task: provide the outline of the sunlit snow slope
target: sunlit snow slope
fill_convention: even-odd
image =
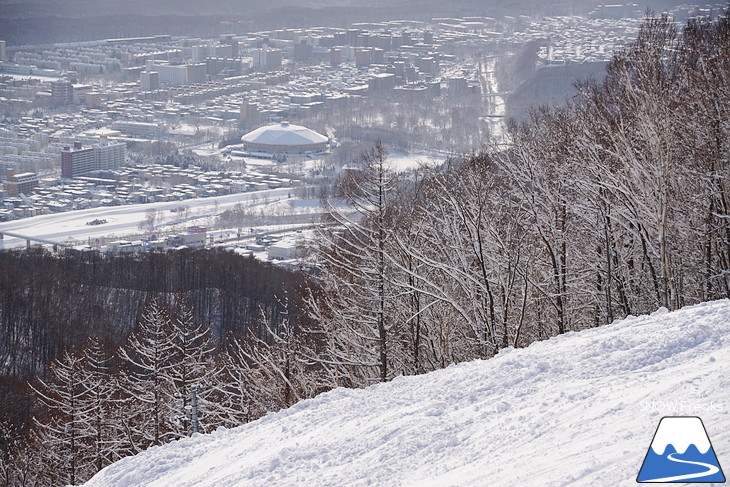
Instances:
[[[689,307],[673,313],[662,311],[579,333],[570,333],[518,350],[505,350],[492,360],[467,363],[422,376],[403,378],[362,390],[338,389],[242,427],[187,439],[122,460],[105,469],[85,485],[90,487],[363,486],[602,486],[633,486],[661,416],[700,415],[726,476],[730,467],[730,301],[725,300]]]

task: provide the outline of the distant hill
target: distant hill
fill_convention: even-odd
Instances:
[[[523,82],[506,98],[506,116],[521,120],[525,120],[530,108],[544,106],[556,107],[564,104],[577,93],[575,86],[576,82],[592,79],[601,82],[605,76],[605,69],[608,62],[591,62],[593,63],[571,64],[563,66],[552,66],[536,70],[532,75]]]
[[[14,1],[0,0],[0,36],[11,45],[78,41],[104,38],[149,35],[165,33],[176,35],[214,35],[226,32],[231,27],[222,27],[221,21],[246,21],[252,29],[292,28],[325,25],[346,27],[355,22],[389,20],[402,18],[429,21],[434,17],[480,15],[495,16],[529,14],[555,15],[588,12],[598,1],[560,0],[548,4],[535,0],[517,0],[508,4],[497,0],[454,0],[446,2],[439,0],[364,1],[306,0],[295,2],[288,0],[255,1],[213,0],[206,2],[187,0],[133,0],[122,2],[107,0],[48,0]]]
[[[526,15],[585,15],[602,1],[556,0],[548,2],[536,0],[515,0],[511,2],[496,0],[374,0],[370,1],[358,0],[273,0],[265,2],[250,0],[212,0],[204,2],[189,0],[132,0],[121,2],[114,0],[0,0],[0,37],[11,45],[36,44],[90,40],[112,37],[140,36],[159,34],[211,36],[225,33],[240,33],[231,31],[231,22],[244,22],[241,31],[320,26],[348,27],[351,23],[360,22],[405,19],[428,21],[435,17]],[[649,0],[638,6],[658,11],[680,4],[679,0]]]

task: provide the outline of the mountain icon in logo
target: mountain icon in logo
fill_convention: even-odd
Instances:
[[[637,482],[670,483],[678,482],[697,483],[722,483],[726,480],[703,424],[699,417],[663,417],[660,422],[638,475]]]

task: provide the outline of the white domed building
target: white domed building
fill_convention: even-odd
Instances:
[[[250,132],[242,137],[244,151],[250,154],[259,154],[270,157],[294,154],[313,154],[325,152],[329,146],[329,141],[328,137],[302,126],[281,122],[281,123],[264,126]]]

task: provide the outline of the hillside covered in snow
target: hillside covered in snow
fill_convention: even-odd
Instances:
[[[361,390],[337,389],[243,426],[178,441],[117,462],[98,473],[86,487],[346,486],[440,486],[633,486],[661,417],[665,416],[700,416],[722,467],[730,467],[730,300],[723,300],[690,307],[671,313],[661,310],[649,316],[632,317],[605,327],[560,336],[520,349],[506,349],[490,360],[465,363],[421,376],[400,378]]]

